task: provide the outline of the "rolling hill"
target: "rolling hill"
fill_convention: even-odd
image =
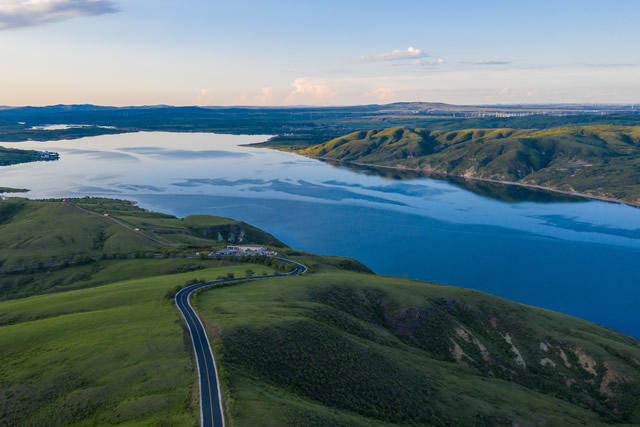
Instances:
[[[204,316],[224,373],[228,414],[236,426],[271,425],[457,425],[577,425],[640,424],[640,342],[603,327],[568,316],[515,303],[472,290],[336,269],[314,256],[303,256],[298,259],[313,268],[313,273],[288,280],[273,279],[200,292],[195,303],[198,311]]]
[[[188,246],[198,246],[225,245],[229,243],[253,243],[281,247],[285,245],[272,236],[248,224],[228,218],[200,215],[178,218],[171,215],[149,212],[128,201],[93,198],[65,200],[31,201],[20,198],[11,198],[0,203],[0,259],[4,265],[15,263],[21,264],[37,262],[57,257],[71,257],[75,255],[92,256],[117,253],[130,253],[147,250],[168,250]]]
[[[85,265],[84,270],[77,274],[81,277],[88,272],[96,259],[119,259],[161,257],[174,257],[203,248],[219,247],[234,243],[257,244],[279,247],[286,246],[271,235],[243,222],[226,218],[203,215],[196,215],[183,218],[143,210],[129,201],[94,198],[66,200],[33,201],[20,198],[11,198],[0,202],[0,273],[31,273],[35,274],[7,274],[4,280],[0,280],[0,296],[21,296],[68,287],[75,287],[92,282],[74,280],[73,275],[47,272],[47,268],[60,268],[69,265]]]
[[[468,289],[376,275],[353,259],[313,255],[283,247],[279,253],[306,264],[310,270],[303,276],[247,282],[204,289],[193,297],[194,308],[201,314],[218,360],[228,421],[238,426],[280,425],[600,425],[640,423],[640,341],[581,319],[527,306]],[[243,223],[220,217],[195,216],[182,219],[142,210],[129,202],[95,198],[60,201],[31,201],[18,198],[0,201],[2,256],[49,259],[84,256],[84,261],[0,272],[0,419],[3,425],[197,425],[199,413],[195,364],[188,334],[172,299],[177,289],[191,283],[232,275],[239,278],[251,270],[263,275],[278,271],[277,262],[257,257],[222,259],[186,256],[198,248],[227,244],[216,239],[222,227],[242,227],[246,242],[279,242],[272,236]]]
[[[594,197],[615,199],[634,204],[640,204],[640,127],[608,126],[563,127],[542,130],[501,128],[497,129],[472,129],[448,132],[418,128],[402,127],[356,132],[295,152],[313,157],[370,165],[418,170],[427,173],[500,181],[547,188],[572,193],[579,193]]]

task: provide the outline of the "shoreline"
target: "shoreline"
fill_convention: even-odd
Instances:
[[[540,185],[523,183],[486,178],[440,172],[440,171],[400,166],[388,166],[349,161],[325,157],[319,157],[300,154],[306,157],[321,160],[330,161],[347,165],[355,165],[364,167],[416,172],[426,177],[438,175],[442,177],[448,177],[485,182],[496,184],[516,186],[532,189],[541,190],[571,196],[578,197],[586,199],[626,205],[635,208],[640,208],[640,203],[636,203],[610,197],[593,195],[574,191],[568,191]]]

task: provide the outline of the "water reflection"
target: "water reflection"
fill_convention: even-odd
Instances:
[[[435,172],[421,172],[413,170],[404,170],[347,163],[328,160],[320,160],[335,167],[342,168],[369,176],[375,176],[393,180],[413,180],[423,178],[430,178],[448,182],[460,188],[485,197],[509,203],[529,202],[542,203],[573,202],[584,202],[585,198],[577,196],[514,185],[503,184],[451,176]]]
[[[244,145],[267,140],[267,136],[239,136],[204,134],[139,133],[101,136],[68,141],[3,144],[9,147],[56,151],[62,155],[60,161],[0,167],[0,186],[31,189],[28,198],[101,196],[136,199],[143,207],[182,216],[193,214],[213,214],[250,222],[298,249],[317,253],[357,257],[376,272],[474,288],[521,302],[568,313],[640,336],[640,318],[636,314],[640,299],[636,267],[640,252],[640,209],[525,188],[382,168],[323,162],[292,154]]]

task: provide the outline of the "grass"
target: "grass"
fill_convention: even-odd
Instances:
[[[199,416],[195,367],[191,354],[191,343],[172,301],[166,297],[168,291],[194,277],[211,280],[231,272],[240,278],[248,267],[255,269],[255,264],[236,264],[168,276],[161,275],[148,278],[110,282],[102,286],[0,302],[0,418],[10,425],[71,425],[121,424],[142,425],[195,425]],[[121,261],[126,272],[138,269],[152,275],[157,273],[152,264],[163,264],[161,260]],[[262,270],[273,271],[268,267],[259,266]]]
[[[481,292],[375,275],[365,266],[349,258],[317,256],[282,248],[281,253],[310,267],[309,273],[300,277],[276,278],[200,290],[192,299],[203,320],[218,360],[227,411],[234,425],[447,425],[576,424],[640,424],[640,343],[633,338],[575,318],[510,302]],[[189,283],[226,277],[281,272],[281,265],[229,260],[181,258],[87,259],[89,255],[126,245],[137,254],[159,254],[158,244],[127,227],[139,226],[146,233],[171,241],[177,235],[215,243],[210,231],[244,224],[225,218],[195,216],[183,219],[145,211],[128,202],[105,199],[80,199],[72,202],[97,214],[85,213],[70,203],[11,199],[0,203],[0,254],[20,253],[49,259],[74,254],[87,262],[0,275],[0,423],[10,425],[193,425],[198,423],[198,394],[190,338],[172,301],[177,289]],[[126,228],[111,221],[111,216],[129,224]]]
[[[68,200],[34,201],[18,198],[0,201],[0,267],[31,266],[58,260],[118,254],[124,256],[134,253],[160,253],[170,251],[174,252],[194,247],[216,247],[234,243],[253,243],[280,247],[285,245],[269,234],[245,223],[219,217],[200,215],[182,219],[168,215],[145,211],[128,201],[94,198]],[[78,209],[74,205],[99,214],[93,215]],[[130,228],[124,227],[111,219],[116,219]],[[142,232],[132,232],[136,227]],[[155,241],[144,236],[151,236]]]
[[[479,178],[541,186],[568,192],[577,192],[597,197],[613,198],[636,204],[640,202],[640,127],[603,125],[552,128],[543,130],[503,128],[491,129],[470,129],[455,131],[433,131],[422,128],[399,127],[357,132],[311,147],[296,151],[304,155],[364,164],[413,169],[431,173]]]
[[[0,276],[0,300],[22,298],[43,293],[62,292],[78,289],[98,286],[108,283],[129,279],[192,272],[195,276],[202,270],[217,267],[235,266],[238,262],[209,259],[174,258],[166,259],[145,259],[105,260],[79,265],[72,265],[62,268],[35,270],[37,271],[8,274]],[[262,268],[262,264],[254,268],[254,270]]]
[[[170,243],[189,245],[225,245],[229,243],[249,243],[280,247],[286,246],[273,236],[246,223],[228,218],[205,215],[192,215],[185,218],[177,218],[171,215],[146,211],[127,201],[98,198],[85,198],[73,201],[79,206],[98,213],[111,215],[133,227],[138,228],[155,237]]]
[[[310,275],[286,280],[275,279],[204,291],[198,295],[197,309],[206,318],[222,368],[227,396],[227,405],[235,425],[266,425],[294,425],[301,419],[310,419],[314,425],[431,424],[465,425],[530,424],[568,425],[581,422],[591,425],[640,422],[640,404],[637,381],[640,376],[640,345],[637,340],[588,322],[544,310],[528,307],[466,289],[339,270],[315,260],[316,267]],[[636,380],[631,386],[623,380],[611,385],[612,397],[600,392],[606,374]],[[595,359],[596,376],[589,373],[578,362],[579,353]],[[507,333],[527,365],[520,365],[506,337]],[[546,357],[555,362],[555,368],[541,366],[540,361]],[[453,341],[466,354],[456,361]],[[561,351],[567,356],[571,369],[563,363]],[[547,353],[541,349],[540,342],[550,344]],[[489,352],[486,360],[477,341]]]

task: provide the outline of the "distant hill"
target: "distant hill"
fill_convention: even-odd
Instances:
[[[312,147],[296,150],[301,154],[314,157],[397,168],[413,169],[428,173],[435,173],[508,182],[545,187],[562,191],[582,193],[590,196],[616,199],[631,203],[640,204],[640,126],[624,126],[595,125],[591,126],[563,127],[542,130],[501,128],[493,129],[471,129],[447,132],[410,127],[401,127],[355,132]]]
[[[423,102],[405,102],[401,103],[327,107],[307,106],[256,107],[244,106],[177,107],[160,105],[132,107],[107,107],[91,105],[57,105],[41,107],[12,107],[0,110],[0,141],[20,141],[31,140],[44,141],[143,131],[196,132],[272,135],[277,136],[264,145],[301,148],[324,142],[357,130],[369,130],[385,127],[402,126],[449,130],[476,128],[534,128],[543,129],[560,126],[601,124],[627,126],[640,124],[640,110],[630,105],[493,105],[465,106]],[[53,130],[42,130],[34,127],[54,124],[77,124],[85,127]]]

